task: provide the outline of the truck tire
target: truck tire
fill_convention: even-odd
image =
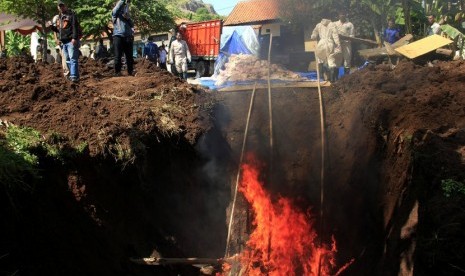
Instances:
[[[199,60],[196,65],[196,69],[197,75],[199,75],[201,77],[207,76],[208,74],[209,69],[209,65],[207,61]]]

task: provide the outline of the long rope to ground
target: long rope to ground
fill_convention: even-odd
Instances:
[[[271,32],[270,37],[268,56],[268,73],[267,77],[268,95],[269,122],[269,133],[270,139],[269,144],[270,148],[269,175],[269,185],[272,185],[273,161],[273,152],[274,148],[273,133],[273,111],[272,107],[271,86],[271,56],[273,36]],[[272,227],[269,226],[268,249],[268,261],[271,257]],[[269,220],[270,226],[271,226],[272,222],[271,213],[270,211]]]
[[[257,82],[255,84],[252,93],[249,108],[243,140],[241,152],[238,167],[235,185],[233,201],[231,209],[229,225],[228,226],[228,232],[227,237],[225,254],[225,258],[229,257],[230,246],[231,240],[232,227],[234,220],[234,216],[237,199],[238,189],[241,172],[241,168],[243,161],[248,133],[249,126],[251,115],[253,109],[256,87]]]
[[[323,98],[321,89],[320,76],[320,72],[318,64],[318,58],[317,61],[316,69],[317,73],[317,85],[319,97],[320,116],[321,138],[321,160],[320,183],[320,223],[319,230],[321,236],[323,232],[324,222],[324,205],[325,171],[325,151],[326,145],[325,116],[324,111]],[[321,255],[320,257],[318,268],[318,275],[320,275],[321,265]]]

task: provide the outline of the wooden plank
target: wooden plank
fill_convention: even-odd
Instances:
[[[410,44],[394,49],[399,53],[411,59],[415,58],[435,50],[439,48],[447,45],[454,42],[451,40],[438,35],[432,35],[414,42]]]
[[[351,37],[342,35],[339,35],[340,39],[345,40],[349,40],[353,42],[367,44],[371,45],[378,46],[378,44],[377,42],[372,40],[359,38],[355,37]]]
[[[413,36],[414,35],[408,34],[406,34],[406,35],[394,43],[390,46],[395,49],[396,48],[409,44],[410,40],[412,40]]]
[[[131,258],[130,260],[135,263],[137,264],[146,265],[186,265],[190,264],[191,265],[205,265],[209,264],[216,265],[221,264],[223,263],[222,259],[200,258],[164,258],[150,257],[148,258]]]
[[[312,82],[310,81],[306,81],[304,82],[300,82],[282,83],[272,84],[271,87],[272,89],[277,88],[317,88],[318,86],[316,81]],[[224,92],[228,92],[243,91],[248,90],[252,91],[254,87],[254,85],[235,85],[237,86],[233,86],[220,89],[217,91]],[[257,84],[256,89],[264,89],[268,88],[267,84]],[[321,82],[321,86],[324,87],[328,87],[332,84],[328,81],[323,81],[325,82]]]
[[[359,55],[367,59],[374,57],[382,56],[386,56],[388,55],[388,51],[385,46],[380,48],[377,48],[360,50],[358,51]],[[409,42],[413,37],[411,34],[407,34],[396,42],[390,45],[391,48],[394,49],[408,44]]]

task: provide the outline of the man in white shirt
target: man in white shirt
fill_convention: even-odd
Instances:
[[[173,41],[170,48],[169,59],[169,64],[175,63],[175,67],[181,78],[187,79],[187,71],[188,67],[187,65],[191,60],[191,55],[187,43],[182,39],[182,35],[178,32],[176,35],[176,40]]]
[[[337,26],[336,27],[339,35],[342,35],[348,37],[354,37],[354,27],[352,23],[347,20],[346,13],[343,11],[339,11],[339,20],[333,23]],[[351,65],[352,53],[352,49],[351,42],[352,41],[340,38],[341,46],[341,50],[343,55],[344,69],[344,74],[349,74]]]
[[[440,24],[436,22],[435,17],[434,15],[429,15],[427,18],[430,25],[427,35],[430,36],[436,34],[438,34],[439,35],[441,31]]]

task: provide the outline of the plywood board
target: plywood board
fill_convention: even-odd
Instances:
[[[317,44],[317,41],[305,41],[305,51],[308,52],[314,52],[316,48]]]
[[[453,42],[452,40],[443,37],[438,35],[432,35],[409,44],[395,49],[399,53],[411,59],[415,58],[435,50],[439,48],[447,45]]]
[[[315,81],[307,81],[305,82],[300,82],[284,83],[272,84],[271,86],[272,90],[274,88],[317,88],[318,86],[317,82]],[[224,92],[232,92],[249,90],[252,91],[254,87],[254,85],[236,85],[238,86],[233,86],[220,89],[217,91]],[[264,89],[268,88],[267,84],[257,84],[255,89]],[[328,87],[332,84],[329,81],[325,81],[320,83],[321,87]]]

